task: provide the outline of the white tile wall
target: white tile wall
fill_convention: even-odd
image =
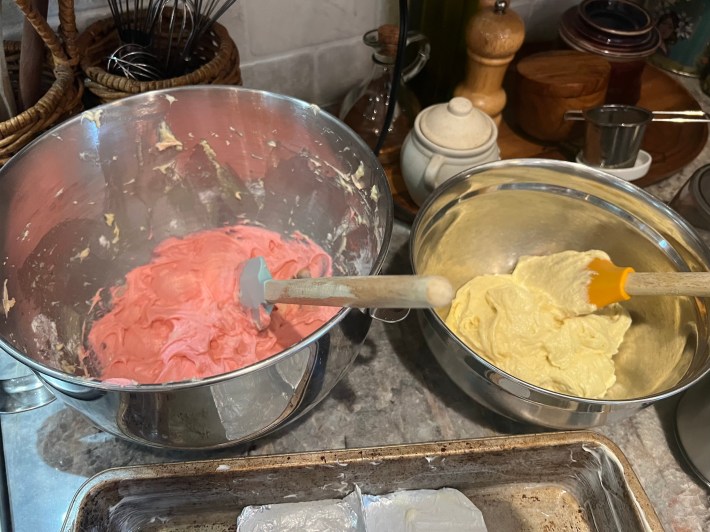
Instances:
[[[317,46],[344,39],[360,34],[378,25],[380,0],[302,0],[286,2],[282,0],[242,0],[243,19],[253,30],[246,48],[249,57],[257,60],[262,57],[289,53],[300,48]]]
[[[370,65],[370,51],[361,41],[361,35],[385,22],[398,22],[398,0],[238,0],[235,4],[220,20],[228,29],[240,51],[243,82],[245,86],[284,93],[322,105],[328,105],[339,100],[348,89],[366,76]],[[511,0],[511,6],[525,19],[528,38],[537,40],[554,36],[557,20],[564,9],[580,0]],[[76,0],[77,22],[80,30],[94,20],[110,16],[106,0]],[[1,22],[5,38],[18,39],[22,24],[21,14],[11,0],[1,0],[3,4],[3,18]],[[56,2],[50,2],[50,23],[56,27]]]
[[[242,0],[220,20],[228,28],[240,51],[243,85],[284,93],[323,105],[338,101],[348,89],[368,73],[371,52],[361,41],[361,35],[383,23],[397,21],[396,1],[390,0]]]

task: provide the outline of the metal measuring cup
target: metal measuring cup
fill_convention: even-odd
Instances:
[[[604,105],[581,111],[568,111],[565,115],[565,119],[572,120],[582,120],[586,121],[584,145],[581,156],[582,161],[587,165],[605,168],[629,168],[635,165],[647,126],[653,120],[653,113],[645,108],[628,105]]]
[[[630,168],[635,166],[645,132],[650,121],[679,123],[694,122],[710,122],[710,116],[702,110],[670,111],[653,111],[637,106],[608,104],[584,110],[571,110],[564,113],[564,120],[582,120],[586,122],[584,147],[581,154],[581,161],[588,165],[605,168]]]

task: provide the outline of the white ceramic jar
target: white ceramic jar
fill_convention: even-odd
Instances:
[[[495,123],[486,113],[474,107],[467,98],[455,97],[447,103],[438,104],[428,107],[417,115],[414,126],[405,139],[402,147],[400,162],[402,176],[409,193],[414,202],[420,205],[433,190],[447,179],[474,166],[501,159],[497,141],[498,131]]]

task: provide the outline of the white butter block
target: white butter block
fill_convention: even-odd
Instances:
[[[379,497],[367,495],[362,495],[363,511],[367,531],[410,532],[486,532],[487,528],[480,510],[464,495],[458,490],[447,488],[436,490],[411,490],[396,492]]]
[[[305,531],[316,532],[364,532],[364,525],[360,522],[356,509],[345,500],[326,499],[325,500],[295,503],[285,503],[257,506],[248,506],[243,509],[237,521],[237,532],[301,532]]]
[[[358,487],[343,500],[335,499],[295,503],[287,503],[245,507],[237,520],[237,532],[379,532],[383,531],[392,532],[487,532],[483,516],[478,508],[458,490],[447,488],[436,490],[405,490],[380,496],[362,495]]]

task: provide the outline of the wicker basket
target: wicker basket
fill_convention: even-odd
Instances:
[[[218,23],[214,24],[211,30],[198,44],[194,55],[199,59],[200,66],[185,75],[156,81],[139,81],[112,74],[105,69],[106,59],[120,44],[113,18],[97,21],[89,26],[79,37],[77,43],[81,59],[80,66],[85,78],[85,87],[103,103],[146,91],[198,84],[225,84],[238,85],[242,84],[238,50],[225,27]]]
[[[81,100],[83,87],[76,74],[76,30],[73,0],[59,0],[59,16],[60,26],[58,35],[51,29],[46,20],[30,7],[29,0],[14,0],[46,45],[47,53],[43,75],[43,88],[47,90],[36,104],[10,119],[0,122],[0,166],[38,135],[66,118],[79,112],[82,108]],[[3,43],[12,84],[16,97],[19,95],[18,86],[20,42],[7,41]]]

